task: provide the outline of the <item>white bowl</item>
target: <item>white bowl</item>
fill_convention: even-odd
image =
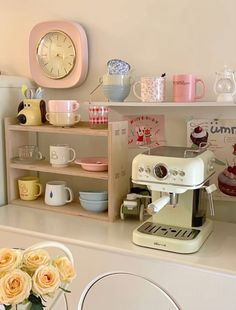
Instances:
[[[79,193],[80,197],[82,200],[99,201],[104,200],[108,200],[108,192],[106,191],[80,191]]]
[[[108,206],[108,200],[102,200],[98,201],[90,200],[85,200],[80,198],[80,203],[83,208],[88,211],[95,212],[102,212],[106,210],[107,210]]]

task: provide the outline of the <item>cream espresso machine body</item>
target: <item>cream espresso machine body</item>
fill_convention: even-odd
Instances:
[[[22,85],[26,85],[27,87],[34,88],[35,84],[27,78],[19,76],[4,75],[0,75],[0,114],[1,118],[0,135],[0,178],[0,206],[4,205],[7,201],[6,188],[6,182],[7,184],[6,177],[5,159],[4,128],[4,117],[13,117],[17,115],[18,107],[19,103],[24,99],[21,91]]]
[[[133,183],[147,186],[152,192],[152,202],[148,207],[148,213],[153,214],[150,218],[133,231],[133,242],[138,245],[146,247],[181,253],[192,253],[198,251],[213,229],[212,221],[206,218],[206,207],[209,203],[212,216],[214,212],[212,196],[211,194],[216,188],[214,184],[209,185],[209,179],[214,173],[214,155],[210,150],[204,149],[192,149],[181,147],[173,147],[163,146],[151,150],[149,154],[140,154],[135,157],[132,164],[132,179]]]

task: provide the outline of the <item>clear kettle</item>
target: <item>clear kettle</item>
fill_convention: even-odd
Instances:
[[[234,96],[236,92],[236,83],[234,75],[234,71],[225,66],[222,72],[216,72],[216,76],[214,86],[214,92],[216,93],[217,97],[217,102],[233,102],[235,101]]]

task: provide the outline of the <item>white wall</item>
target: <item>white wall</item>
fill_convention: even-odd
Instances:
[[[236,42],[235,38],[236,20],[236,2],[232,0],[180,0],[121,0],[117,1],[111,0],[71,0],[67,1],[45,0],[36,1],[28,0],[23,1],[15,0],[10,0],[2,2],[0,24],[0,70],[8,74],[30,76],[28,60],[28,42],[29,34],[34,25],[42,21],[66,19],[80,22],[86,30],[89,43],[89,71],[87,79],[84,84],[77,88],[64,90],[46,90],[46,99],[76,99],[81,102],[89,100],[89,93],[98,85],[98,79],[106,72],[106,62],[112,58],[120,58],[129,62],[132,66],[132,74],[135,79],[143,75],[159,75],[166,71],[168,81],[167,94],[167,100],[171,100],[172,93],[171,80],[174,73],[193,73],[204,79],[207,87],[206,100],[214,100],[213,85],[215,77],[215,72],[221,70],[225,64],[236,70]],[[224,117],[235,118],[235,109],[226,108],[225,110],[188,108],[174,109],[131,109],[115,110],[114,117],[122,117],[123,114],[150,113],[164,113],[166,117],[166,127],[168,143],[184,145],[186,134],[185,121],[192,117]],[[94,95],[92,99],[96,101],[105,100],[100,89]],[[232,212],[236,213],[230,206],[227,218],[232,219]],[[82,116],[86,119],[86,109],[81,108]],[[134,99],[132,92],[128,99]],[[222,209],[219,214],[222,219]]]
[[[236,20],[235,16],[236,4],[234,0],[200,0],[196,1],[190,0],[128,0],[105,0],[95,1],[87,0],[51,1],[45,0],[35,1],[27,0],[23,2],[16,0],[11,0],[2,2],[0,24],[1,43],[0,48],[0,69],[10,74],[17,74],[30,76],[28,61],[28,40],[29,34],[34,25],[45,20],[70,19],[80,22],[86,29],[89,42],[89,74],[86,82],[80,87],[71,91],[52,91],[52,97],[72,97],[87,100],[89,92],[96,86],[99,77],[105,72],[107,60],[118,57],[128,61],[132,66],[134,76],[149,75],[158,75],[166,71],[169,80],[174,73],[195,73],[206,80],[208,87],[207,98],[214,98],[212,91],[212,83],[214,79],[215,71],[220,70],[225,63],[236,69],[236,43],[234,37],[236,26]],[[97,93],[94,99],[103,99],[102,94]]]

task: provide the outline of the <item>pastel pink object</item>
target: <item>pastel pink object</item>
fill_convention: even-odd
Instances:
[[[84,170],[91,171],[107,171],[108,169],[108,159],[105,157],[85,157],[87,158],[82,158],[77,160],[76,159],[74,163],[81,165],[81,166]]]
[[[79,107],[79,103],[75,100],[49,100],[47,106],[48,113],[49,112],[73,112],[77,111]]]
[[[89,118],[90,124],[108,124],[108,107],[100,106],[91,106],[93,107],[89,107]]]
[[[192,102],[205,96],[205,85],[203,80],[198,78],[194,75],[190,74],[182,74],[178,75],[174,75],[173,78],[173,100],[176,102]],[[197,84],[201,82],[202,88],[202,92],[200,95],[196,95],[197,91]]]

